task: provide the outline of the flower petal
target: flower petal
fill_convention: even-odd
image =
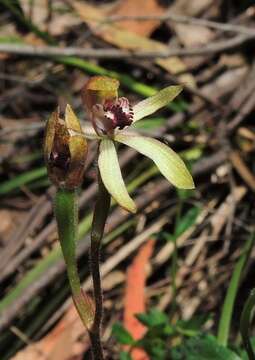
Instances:
[[[80,124],[80,123],[72,108],[69,104],[66,105],[65,114],[65,119],[66,125],[69,130],[72,130],[79,133],[80,132],[81,134],[82,130]]]
[[[115,140],[129,146],[133,148],[144,155],[152,159],[158,167],[160,172],[165,176],[168,181],[178,188],[186,189],[190,189],[194,188],[194,183],[191,175],[190,174],[181,158],[170,148],[166,145],[155,139],[145,137],[141,136],[123,135],[116,135]]]
[[[170,102],[182,91],[183,87],[178,85],[174,86],[169,86],[161,90],[154,95],[144,100],[133,106],[134,117],[133,118],[133,122],[135,122],[155,112],[159,109],[165,106]]]
[[[133,213],[137,212],[136,211],[136,206],[132,199],[130,198],[123,180],[117,156],[117,153],[113,141],[108,139],[103,139],[100,144],[99,153],[98,164],[103,183],[108,191],[119,205],[125,209]]]

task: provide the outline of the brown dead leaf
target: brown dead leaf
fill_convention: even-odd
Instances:
[[[164,14],[165,8],[160,5],[158,1],[154,0],[147,0],[143,2],[142,6],[139,6],[137,0],[123,0],[117,3],[116,5],[111,11],[108,15],[121,16],[125,15],[132,16],[150,15],[152,14],[156,16]],[[128,20],[130,21],[121,21],[116,24],[122,28],[140,35],[145,36],[149,36],[155,29],[155,28],[159,26],[160,22],[159,20],[141,21],[134,21]]]
[[[136,50],[138,49],[152,51],[165,51],[169,48],[161,42],[149,39],[133,32],[122,29],[115,24],[110,24],[105,22],[106,15],[104,11],[84,2],[73,0],[75,1],[67,1],[76,11],[93,32],[95,34],[107,42],[112,44],[120,48],[131,50]],[[195,86],[195,81],[192,75],[188,73],[185,73],[186,65],[177,57],[169,57],[171,58],[164,59],[156,58],[155,62],[170,73],[176,75],[183,73],[179,76],[179,80],[189,86]]]
[[[86,349],[86,343],[85,343],[79,339],[86,337],[86,331],[78,315],[74,305],[71,305],[65,315],[51,331],[51,332],[39,341],[28,346],[13,357],[12,360],[68,360],[72,357],[82,355]]]
[[[154,240],[149,240],[146,244],[141,247],[138,253],[129,268],[127,274],[127,280],[125,296],[124,301],[124,325],[128,331],[132,334],[133,338],[137,340],[141,338],[147,329],[135,318],[135,314],[145,312],[146,308],[145,294],[146,276],[146,269],[154,247]],[[132,351],[132,360],[147,360],[148,358],[143,350],[137,348]]]

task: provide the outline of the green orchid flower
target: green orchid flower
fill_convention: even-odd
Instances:
[[[107,190],[119,205],[132,213],[136,213],[136,205],[129,195],[122,176],[116,149],[116,143],[125,144],[151,159],[156,165],[164,177],[172,184],[178,188],[185,189],[190,189],[194,188],[194,182],[182,159],[169,147],[165,144],[153,138],[143,136],[137,133],[132,127],[133,124],[165,106],[175,98],[182,90],[182,86],[169,86],[163,89],[153,96],[142,101],[132,107],[127,99],[123,97],[118,98],[118,92],[119,84],[118,80],[102,76],[91,77],[84,87],[82,94],[83,101],[91,121],[91,125],[87,124],[83,129],[86,138],[100,140],[99,149],[98,164],[100,173],[103,183]]]

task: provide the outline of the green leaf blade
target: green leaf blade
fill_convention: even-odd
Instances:
[[[117,322],[118,323],[113,324],[112,330],[112,334],[116,339],[118,342],[124,345],[132,345],[136,342],[135,341],[130,333],[124,328],[122,324]]]
[[[163,326],[168,324],[169,323],[168,318],[166,314],[156,309],[149,309],[151,310],[147,313],[143,313],[137,314],[135,315],[138,320],[145,326],[149,328],[149,327],[158,326]]]
[[[210,336],[206,337],[198,337],[192,338],[185,342],[184,342],[179,346],[171,350],[171,359],[174,360],[234,360],[241,360],[241,358],[234,352],[223,346],[218,343],[214,337]]]

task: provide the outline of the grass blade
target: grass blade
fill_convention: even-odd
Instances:
[[[218,336],[217,334],[218,341],[221,345],[225,346],[227,345],[230,329],[231,321],[233,310],[234,305],[241,277],[245,265],[250,255],[251,250],[255,239],[255,234],[253,233],[246,241],[243,250],[242,254],[238,260],[235,266],[225,298],[223,306],[221,313],[219,325],[218,330]]]

